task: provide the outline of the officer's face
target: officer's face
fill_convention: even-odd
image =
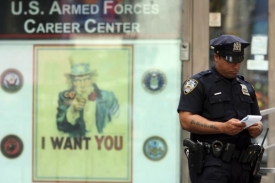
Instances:
[[[227,62],[224,58],[216,54],[214,54],[215,64],[215,66],[219,73],[225,77],[230,79],[236,77],[236,76],[238,73],[240,69],[241,65],[241,63],[231,63]]]

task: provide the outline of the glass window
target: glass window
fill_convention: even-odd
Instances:
[[[0,95],[1,103],[0,136],[1,144],[0,169],[0,182],[16,182],[16,183],[69,181],[82,182],[119,182],[123,183],[166,182],[180,182],[180,127],[176,110],[180,91],[181,65],[179,54],[181,34],[181,20],[182,1],[148,0],[45,0],[43,1],[0,1],[0,62],[1,86]]]

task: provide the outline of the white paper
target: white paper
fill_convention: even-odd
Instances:
[[[260,121],[262,117],[263,116],[257,115],[248,115],[242,119],[241,122],[247,123],[246,124],[246,128],[252,125],[258,121]]]

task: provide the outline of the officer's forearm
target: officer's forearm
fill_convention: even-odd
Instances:
[[[203,117],[198,115],[193,114],[189,112],[180,112],[179,114],[181,126],[183,130],[190,131],[188,132],[199,134],[211,134],[224,133],[223,127],[224,129],[224,123],[218,122],[210,121]]]

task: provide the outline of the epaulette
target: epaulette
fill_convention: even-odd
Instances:
[[[251,85],[248,81],[245,80],[244,76],[240,75],[237,75],[237,79],[238,78],[247,83]]]
[[[241,80],[245,81],[244,77],[241,75],[237,75],[237,78],[241,79]]]
[[[204,70],[206,71],[202,71],[195,75],[193,78],[197,78],[197,79],[202,77],[213,73],[211,70]]]
[[[251,85],[252,88],[255,89],[253,85],[247,81],[245,80],[244,76],[240,75],[237,75],[237,78],[241,79],[241,80],[250,85]]]

